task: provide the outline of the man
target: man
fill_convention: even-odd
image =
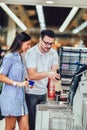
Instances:
[[[34,81],[35,82],[33,86],[28,88],[26,91],[26,99],[29,111],[29,125],[30,129],[28,130],[35,130],[35,123],[36,109],[36,105],[41,103],[45,103],[46,101],[47,94],[47,90],[48,78],[49,78],[53,80],[60,79],[60,75],[56,73],[56,71],[58,68],[58,55],[56,51],[57,50],[52,49],[51,47],[54,42],[55,38],[55,35],[53,31],[49,30],[43,30],[42,32],[41,30],[40,40],[39,38],[39,43],[35,46],[30,49],[29,50],[26,55],[25,57],[28,73],[29,79]]]

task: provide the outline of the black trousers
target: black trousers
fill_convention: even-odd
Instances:
[[[26,96],[25,96],[28,109],[29,113],[29,130],[35,130],[35,125],[36,111],[36,106],[37,104],[41,104],[46,102],[46,94],[42,95],[26,94]]]

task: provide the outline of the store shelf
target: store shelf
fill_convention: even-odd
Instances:
[[[83,66],[85,64],[87,64],[87,48],[81,48],[67,47],[62,47],[61,49],[60,47],[59,53],[60,59],[59,63],[60,61],[60,68],[61,80],[62,86],[66,86],[66,90],[68,85],[69,88],[71,83],[72,78],[76,71],[77,70]],[[67,84],[66,80],[69,79]]]

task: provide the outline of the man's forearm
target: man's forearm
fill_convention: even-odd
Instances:
[[[34,80],[40,80],[45,78],[48,77],[48,72],[35,72],[31,74],[29,74],[29,79]]]
[[[60,79],[60,74],[55,73],[57,72],[51,71],[47,71],[49,72],[35,72],[31,74],[29,74],[29,79],[34,80],[40,80],[45,78],[49,78],[54,80],[59,79]]]

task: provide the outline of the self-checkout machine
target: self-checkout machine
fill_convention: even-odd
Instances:
[[[86,121],[87,116],[85,112],[85,108],[83,107],[86,106],[87,109],[87,106],[87,68],[86,70],[84,69],[83,71],[78,74],[82,74],[81,79],[81,81],[80,81],[75,95],[73,101],[73,109],[72,107],[74,118],[74,125],[77,126],[83,126],[84,124],[84,119],[85,121],[85,126],[87,126],[87,119]],[[87,110],[86,108],[86,112]]]

